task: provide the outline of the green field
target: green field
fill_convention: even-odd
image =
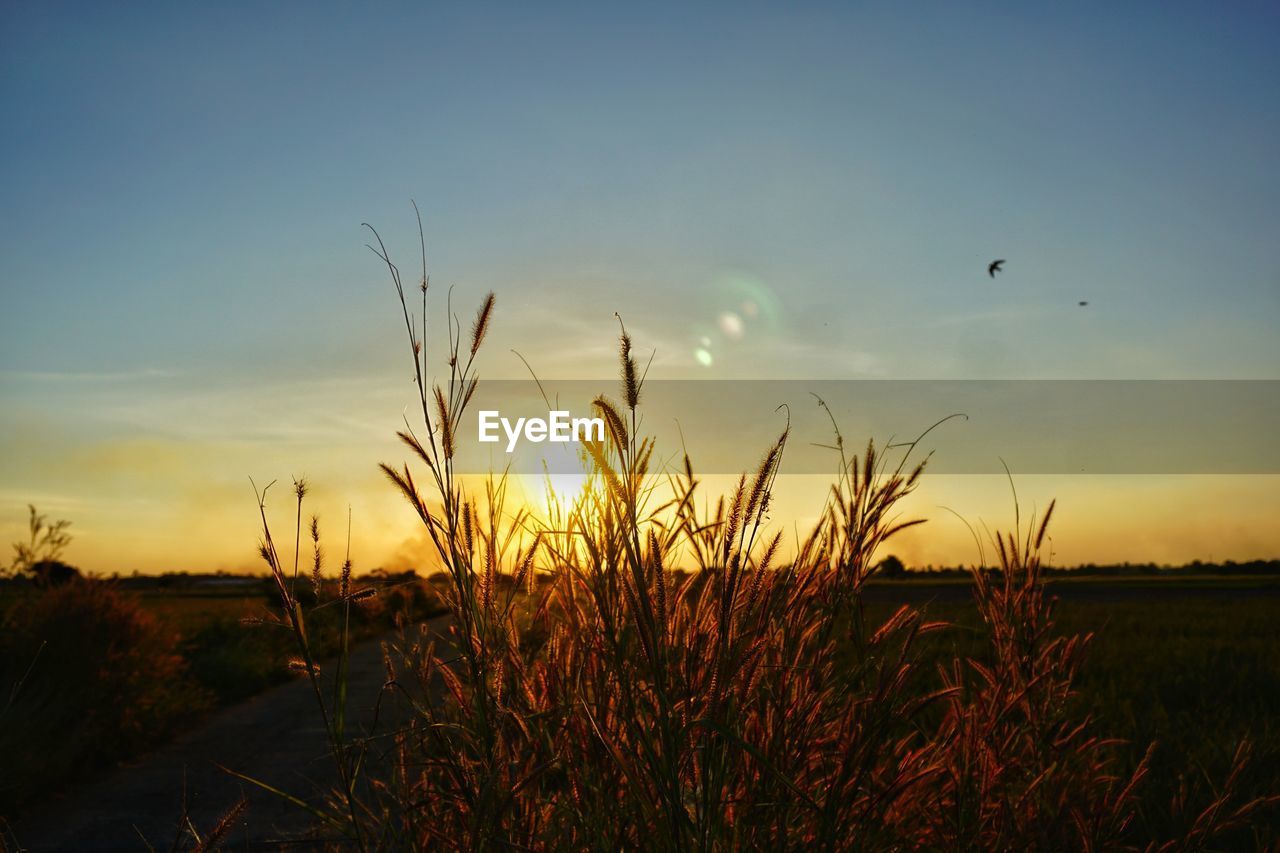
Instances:
[[[1280,578],[1192,576],[1176,578],[1055,578],[1047,588],[1060,599],[1056,611],[1059,633],[1095,635],[1078,683],[1079,701],[1093,713],[1101,732],[1129,742],[1122,750],[1129,769],[1141,758],[1148,744],[1155,743],[1143,817],[1157,827],[1169,826],[1168,804],[1181,783],[1196,786],[1224,778],[1237,743],[1246,736],[1254,743],[1256,759],[1247,789],[1257,794],[1280,792]],[[930,637],[930,651],[940,659],[978,652],[978,620],[965,579],[934,581],[878,581],[868,586],[868,616],[873,620],[886,618],[898,604],[908,602],[924,608],[929,617],[954,623],[954,628]],[[1188,767],[1204,771],[1184,779]]]
[[[238,621],[242,618],[262,613],[268,601],[262,595],[250,595],[237,591],[222,593],[201,593],[159,591],[139,594],[141,603],[162,621],[188,636],[192,635],[211,624],[224,620]]]

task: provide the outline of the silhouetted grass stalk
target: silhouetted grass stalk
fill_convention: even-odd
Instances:
[[[387,684],[403,701],[408,718],[395,733],[391,767],[373,769],[344,753],[345,639],[331,724],[308,647],[303,615],[284,578],[262,507],[264,557],[271,567],[337,758],[348,835],[360,846],[382,849],[466,848],[715,850],[726,849],[1091,849],[1129,844],[1145,762],[1125,779],[1113,772],[1115,747],[1070,701],[1089,637],[1058,637],[1040,575],[1041,553],[1053,505],[1038,522],[991,536],[999,568],[973,570],[974,597],[986,631],[983,655],[956,658],[936,673],[921,666],[920,638],[948,627],[905,605],[878,626],[867,623],[862,594],[882,544],[921,520],[899,518],[896,507],[919,486],[927,461],[915,453],[923,437],[850,456],[832,418],[840,467],[819,521],[782,563],[783,537],[767,533],[768,512],[790,431],[785,429],[730,495],[699,501],[701,484],[687,455],[678,473],[653,470],[654,440],[639,433],[644,380],[624,325],[619,339],[621,403],[597,396],[592,407],[607,425],[604,439],[584,443],[587,485],[568,505],[550,495],[545,520],[508,504],[506,474],[490,475],[476,498],[455,471],[456,430],[478,386],[475,361],[493,318],[494,297],[486,296],[467,335],[449,311],[445,384],[428,383],[425,241],[419,315],[412,308],[400,274],[375,231],[376,252],[396,286],[411,352],[423,423],[397,433],[429,476],[425,493],[408,465],[381,469],[415,511],[446,575],[450,628],[446,642],[406,631],[398,655],[386,655]],[[1248,825],[1274,798],[1235,803],[1236,770],[1187,832],[1199,845],[1231,828]],[[353,600],[347,560],[340,592],[344,608]],[[375,774],[357,789],[355,775]]]

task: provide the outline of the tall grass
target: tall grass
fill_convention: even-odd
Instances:
[[[847,454],[837,429],[840,464],[821,521],[788,549],[766,519],[789,437],[785,428],[728,496],[706,496],[689,458],[675,473],[656,469],[654,441],[639,431],[644,385],[625,326],[620,334],[620,397],[594,400],[607,435],[585,445],[586,487],[568,504],[552,499],[548,517],[539,520],[508,499],[506,475],[493,474],[477,489],[454,470],[458,429],[478,384],[475,363],[495,309],[492,294],[483,301],[468,334],[448,316],[445,379],[434,385],[428,379],[425,252],[418,310],[380,239],[375,242],[399,296],[420,399],[421,423],[399,433],[415,462],[381,468],[417,516],[447,577],[448,636],[407,629],[386,655],[387,687],[402,707],[387,763],[370,762],[366,744],[350,742],[342,725],[343,693],[325,696],[308,649],[306,622],[263,512],[263,546],[332,744],[339,781],[331,807],[317,813],[361,849],[649,849],[1090,849],[1148,845],[1203,846],[1222,832],[1254,824],[1276,798],[1240,799],[1232,787],[1249,753],[1242,746],[1233,770],[1178,840],[1138,838],[1133,823],[1148,766],[1117,772],[1117,747],[1071,699],[1090,638],[1059,635],[1041,579],[1041,548],[1052,512],[989,538],[999,568],[974,573],[974,596],[982,621],[980,651],[925,667],[921,637],[947,628],[905,605],[883,621],[868,620],[862,594],[882,545],[915,521],[896,515],[901,501],[919,487],[926,463],[915,459],[917,443]],[[345,606],[357,595],[344,581],[339,595]],[[302,518],[299,492],[294,575]]]

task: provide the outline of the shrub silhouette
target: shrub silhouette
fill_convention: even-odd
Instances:
[[[208,698],[187,680],[184,661],[176,650],[177,638],[131,598],[101,581],[74,580],[46,590],[30,592],[9,608],[0,642],[0,696],[12,699],[0,719],[0,758],[3,773],[0,806],[10,809],[31,793],[75,778],[87,768],[129,753],[172,730],[181,719],[205,706]]]

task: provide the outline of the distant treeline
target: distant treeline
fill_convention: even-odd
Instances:
[[[1259,576],[1280,575],[1280,559],[1267,560],[1207,562],[1197,560],[1179,566],[1151,563],[1087,564],[1060,567],[1046,566],[1041,570],[1044,575],[1054,576],[1117,577],[1153,576],[1172,577],[1199,575],[1242,575]],[[879,574],[889,577],[912,578],[933,578],[968,575],[971,569],[963,566],[928,566],[907,568],[896,557],[890,556],[878,565]]]
[[[158,574],[144,574],[137,572],[127,575],[116,574],[108,575],[83,574],[78,570],[69,566],[70,571],[58,574],[57,580],[42,584],[39,579],[23,576],[0,578],[0,584],[27,585],[58,585],[82,577],[109,582],[124,590],[196,590],[240,592],[252,593],[260,590],[268,595],[276,595],[276,581],[268,574],[233,574],[226,572],[209,573],[189,572],[169,572]],[[419,580],[416,571],[392,572],[376,570],[356,576],[362,584],[384,586]],[[309,586],[310,578],[300,577],[300,586]],[[337,583],[337,578],[326,578],[326,583]]]
[[[1043,567],[1042,572],[1048,576],[1098,577],[1179,577],[1200,575],[1241,576],[1280,576],[1280,559],[1266,560],[1210,562],[1196,561],[1176,566],[1152,563],[1086,564],[1069,567]],[[267,575],[232,574],[228,573],[170,572],[156,575],[136,573],[126,576],[117,574],[105,578],[125,589],[144,590],[148,589],[253,591],[260,586],[265,593],[275,594],[274,581]],[[907,567],[896,556],[888,556],[876,566],[876,576],[905,580],[918,579],[922,580],[969,576],[971,566],[937,566]],[[420,577],[414,569],[398,572],[389,572],[379,569],[360,576],[362,581],[379,585],[404,583]],[[25,584],[27,579],[0,579],[0,584],[8,583]],[[437,572],[425,577],[429,581],[441,580]]]

